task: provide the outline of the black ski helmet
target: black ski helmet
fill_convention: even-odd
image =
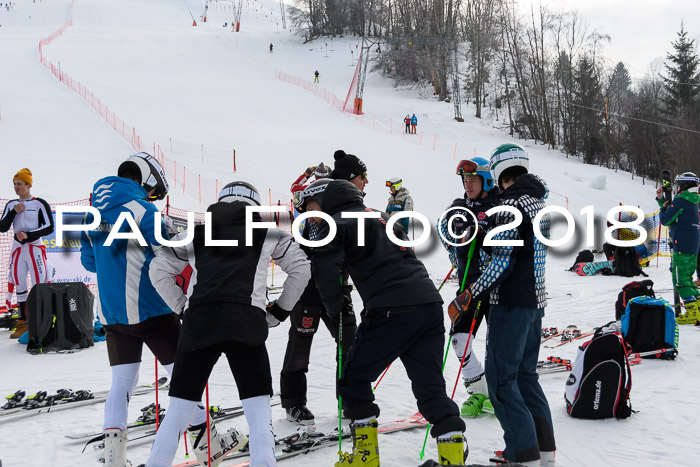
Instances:
[[[139,172],[142,186],[148,192],[155,190],[148,198],[152,201],[164,199],[168,192],[169,186],[163,168],[157,160],[146,152],[140,152],[131,156],[118,167],[118,176],[122,176],[124,172]]]
[[[316,201],[320,204],[325,190],[328,184],[333,181],[333,179],[327,178],[322,178],[314,181],[302,190],[295,192],[294,197],[294,206],[297,211],[301,213],[305,212],[307,202],[310,200]]]
[[[235,181],[226,185],[220,192],[218,196],[218,202],[242,202],[254,206],[261,206],[261,197],[255,186],[243,181]]]
[[[690,172],[686,172],[676,176],[675,181],[677,188],[677,192],[679,193],[688,189],[698,187],[698,181],[697,177],[694,173]]]

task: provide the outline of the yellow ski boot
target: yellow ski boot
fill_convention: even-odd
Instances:
[[[361,466],[370,467],[380,467],[378,444],[378,424],[377,420],[371,420],[365,423],[354,423],[350,425],[352,431],[353,443],[353,453],[341,453],[341,459],[335,463],[335,467]]]

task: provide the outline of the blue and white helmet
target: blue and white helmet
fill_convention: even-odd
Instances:
[[[501,177],[505,171],[516,171],[520,174],[529,172],[529,157],[526,151],[519,145],[512,143],[506,143],[498,146],[493,152],[490,158],[490,169],[498,184],[501,185]]]

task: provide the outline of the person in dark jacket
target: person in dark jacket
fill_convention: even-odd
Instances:
[[[698,289],[692,279],[694,271],[697,267],[697,255],[700,242],[700,232],[698,222],[698,205],[700,201],[697,178],[693,173],[687,172],[676,177],[677,194],[670,203],[664,201],[662,192],[663,188],[657,189],[657,201],[660,207],[660,220],[662,224],[669,227],[671,240],[673,245],[672,272],[674,286],[683,302],[686,312],[677,318],[677,324],[693,324],[700,316]]]
[[[309,366],[310,352],[314,337],[322,321],[338,345],[340,321],[330,317],[322,303],[315,281],[312,277],[299,300],[291,311],[289,336],[280,377],[280,391],[282,407],[285,408],[287,420],[303,425],[315,424],[314,416],[307,406],[307,374]],[[343,274],[343,297],[344,305],[342,311],[342,355],[347,355],[357,327],[350,294],[352,287],[348,283],[348,274]],[[314,191],[317,186],[328,183],[329,179],[320,178],[307,186],[304,190],[297,191],[294,208],[301,213],[305,211],[307,202],[314,197]],[[302,237],[308,240],[316,240],[318,235],[318,226],[313,222],[306,220],[303,226]],[[313,251],[310,247],[301,245],[302,250],[310,257]]]
[[[351,419],[354,443],[353,452],[344,454],[336,466],[355,465],[380,465],[377,435],[377,419],[381,411],[374,400],[371,384],[395,359],[400,358],[408,374],[420,413],[433,424],[431,433],[437,440],[440,458],[456,465],[464,461],[464,424],[456,404],[447,397],[442,370],[442,350],[444,343],[442,300],[423,265],[410,248],[399,246],[390,241],[385,229],[388,217],[385,213],[364,207],[362,193],[352,184],[338,179],[328,183],[316,199],[307,203],[307,210],[321,210],[331,216],[338,228],[332,242],[313,249],[312,270],[323,302],[330,317],[339,317],[344,305],[339,269],[345,264],[363,301],[363,317],[344,365],[339,387],[346,417]],[[374,212],[377,218],[364,219],[364,245],[359,244],[357,218],[340,217],[342,213],[363,213]],[[319,239],[325,238],[329,232],[329,223],[320,222]],[[402,228],[395,225],[393,232],[396,237],[405,241],[407,237]]]
[[[505,449],[502,454],[506,461],[535,465],[551,463],[554,459],[555,443],[551,414],[547,400],[539,384],[537,370],[541,333],[541,323],[546,304],[545,275],[546,246],[534,235],[533,221],[538,212],[544,208],[549,189],[537,175],[528,174],[529,160],[526,150],[515,144],[507,143],[496,148],[490,158],[491,171],[501,190],[501,204],[520,210],[523,218],[519,226],[496,233],[493,240],[522,241],[520,246],[493,245],[490,264],[474,284],[449,305],[450,317],[454,323],[461,312],[468,310],[470,301],[479,301],[490,295],[490,305],[486,351],[486,376],[491,406],[504,431]],[[495,216],[494,229],[514,223],[515,215],[505,210]],[[549,237],[550,220],[545,215],[540,222],[540,232],[545,237]],[[484,404],[483,410],[491,409]]]
[[[184,246],[159,248],[150,267],[150,275],[155,288],[172,309],[183,316],[170,389],[170,404],[146,465],[150,467],[170,466],[176,452],[179,439],[189,423],[203,393],[211,371],[221,354],[225,354],[233,374],[250,431],[250,465],[275,466],[275,445],[271,416],[272,379],[268,355],[265,345],[269,326],[275,326],[285,319],[305,288],[310,276],[310,262],[289,233],[273,228],[255,228],[252,233],[252,245],[246,247],[246,207],[261,205],[260,195],[253,186],[244,182],[233,182],[222,189],[218,202],[208,207],[212,225],[195,226],[192,241]],[[211,441],[211,465],[218,465],[223,454],[241,448],[246,438],[233,430],[219,435],[212,419],[209,426]],[[266,288],[267,266],[272,258],[288,275],[279,299],[266,307]],[[207,423],[202,427],[189,427],[188,433],[200,464],[208,463],[207,442]],[[193,269],[186,293],[176,283],[175,278],[189,264]],[[238,241],[238,246],[207,245],[208,241]],[[188,232],[183,232],[172,240],[188,239]],[[253,213],[253,222],[261,222],[260,213]]]
[[[337,150],[334,154],[334,168],[331,174],[331,178],[338,180],[347,180],[354,184],[364,195],[364,187],[368,184],[367,171],[367,167],[363,161],[353,154],[347,154],[342,150]]]
[[[437,227],[441,233],[440,238],[449,253],[452,264],[457,270],[458,286],[457,295],[477,280],[489,263],[490,247],[483,247],[483,239],[492,226],[494,217],[484,214],[490,209],[500,203],[498,198],[500,191],[490,172],[488,160],[478,157],[459,162],[456,172],[460,177],[464,190],[464,197],[455,199],[447,209],[448,214],[442,217]],[[452,338],[451,342],[457,358],[461,361],[464,355],[464,361],[461,374],[466,388],[471,396],[461,405],[461,415],[465,417],[475,417],[483,413],[483,404],[488,400],[488,392],[483,367],[478,357],[472,351],[474,339],[483,318],[488,316],[489,302],[487,297],[478,302],[474,301],[470,304],[470,308],[451,329]],[[475,218],[477,232],[471,262],[469,258],[470,244],[463,243],[471,236],[468,231],[473,232]],[[451,235],[448,227],[451,223],[455,236]],[[472,337],[468,337],[471,329]]]

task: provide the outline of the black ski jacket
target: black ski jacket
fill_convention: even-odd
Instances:
[[[398,308],[430,303],[442,303],[442,298],[438,293],[422,262],[418,260],[411,248],[401,247],[391,242],[385,230],[388,217],[385,213],[365,207],[361,192],[349,182],[335,181],[330,183],[324,193],[321,205],[323,211],[331,215],[337,226],[337,232],[333,240],[323,247],[315,248],[312,258],[312,271],[329,316],[338,317],[343,305],[341,275],[341,269],[344,263],[363,301],[363,305],[366,310],[381,308]],[[358,246],[358,219],[342,218],[341,212],[368,212],[379,212],[380,219],[365,219],[365,246]],[[395,224],[394,233],[398,239],[409,240],[402,228]],[[323,222],[319,229],[319,238],[325,238],[330,230],[328,224]]]

